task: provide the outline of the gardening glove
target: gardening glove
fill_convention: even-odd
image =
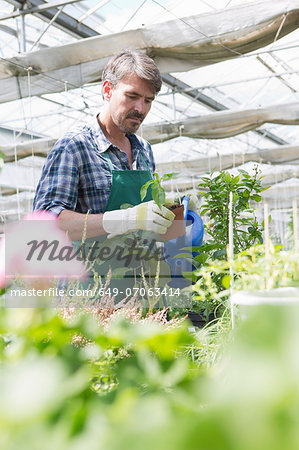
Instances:
[[[103,228],[108,234],[108,238],[111,238],[117,235],[139,230],[150,231],[160,234],[166,233],[168,227],[172,224],[175,214],[163,205],[161,210],[153,200],[148,202],[142,203],[130,208],[105,212],[103,216]]]

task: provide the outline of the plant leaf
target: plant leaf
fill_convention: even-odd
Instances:
[[[120,209],[125,209],[132,208],[133,206],[133,205],[128,203],[124,203],[120,205]]]
[[[178,172],[174,172],[176,173],[168,173],[163,175],[160,179],[161,181],[163,180],[165,181],[170,179],[178,175]]]
[[[152,188],[152,195],[153,199],[159,207],[161,210],[165,200],[165,190],[161,187],[158,185],[154,184]]]
[[[154,181],[156,180],[150,180],[144,184],[141,188],[140,191],[141,201],[143,201],[147,193],[148,187],[156,182]]]
[[[222,278],[222,284],[225,289],[228,289],[230,287],[231,277],[230,275],[224,275]]]

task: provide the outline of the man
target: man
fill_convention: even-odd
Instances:
[[[37,210],[49,210],[57,215],[61,228],[67,231],[73,240],[81,239],[84,231],[87,238],[109,234],[109,237],[141,229],[163,234],[172,223],[174,214],[166,208],[159,209],[151,199],[150,194],[145,198],[145,202],[141,204],[140,187],[151,178],[155,168],[151,146],[148,142],[134,134],[150,111],[152,102],[161,88],[161,77],[158,69],[153,60],[143,53],[125,50],[111,59],[103,71],[102,95],[104,100],[104,110],[90,123],[67,133],[58,141],[48,156],[36,192],[33,208]],[[120,209],[125,202],[135,206],[128,209]]]

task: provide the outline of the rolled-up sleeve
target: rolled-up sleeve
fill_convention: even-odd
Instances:
[[[72,210],[76,209],[78,194],[79,173],[78,164],[76,160],[75,148],[72,146],[72,142],[66,142],[63,140],[57,142],[48,157],[43,168],[41,177],[37,187],[33,205],[33,210],[47,210],[57,215],[64,209]]]

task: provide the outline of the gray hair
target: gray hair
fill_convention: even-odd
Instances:
[[[139,51],[124,50],[109,60],[102,73],[102,82],[109,80],[114,88],[120,80],[126,76],[134,73],[141,78],[147,80],[151,86],[155,95],[161,90],[162,81],[160,72],[154,61],[147,55]]]

